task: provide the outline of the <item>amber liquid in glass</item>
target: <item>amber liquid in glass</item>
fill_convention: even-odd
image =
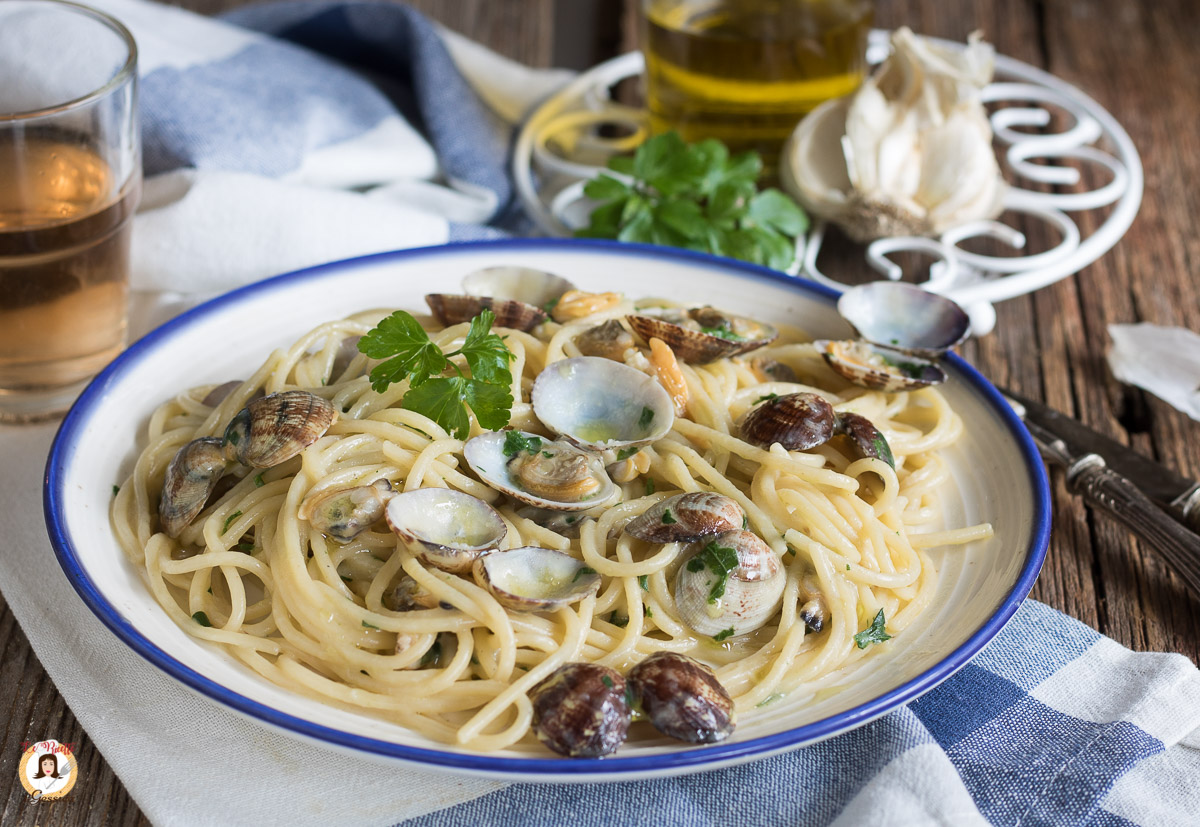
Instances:
[[[646,0],[646,48],[648,107],[654,133],[675,129],[689,142],[711,137],[719,139],[735,151],[752,149],[762,153],[768,169],[773,169],[782,145],[803,116],[823,101],[855,91],[866,74],[865,43],[873,18],[873,4],[866,0],[732,0]]]
[[[119,353],[124,344],[131,220],[138,199],[141,178],[136,174],[120,189],[107,163],[92,150],[59,134],[30,134],[26,132],[0,135],[0,394],[62,387],[92,376]]]

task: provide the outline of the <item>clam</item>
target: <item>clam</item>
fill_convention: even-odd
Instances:
[[[772,398],[750,411],[743,419],[740,427],[743,438],[750,443],[765,447],[777,442],[787,450],[807,450],[827,442],[834,434],[836,419],[832,406],[817,394],[802,392]]]
[[[685,655],[662,651],[649,656],[630,671],[627,681],[635,701],[652,725],[662,733],[674,738],[692,743],[716,743],[728,737],[734,731],[736,715],[731,697],[709,667]]]
[[[475,271],[464,276],[461,283],[464,293],[470,296],[484,296],[500,299],[514,300],[543,309],[552,304],[565,293],[576,288],[571,282],[554,274],[532,268],[513,266],[496,266]]]
[[[837,434],[846,436],[854,445],[857,452],[860,456],[882,460],[894,468],[896,463],[887,440],[871,421],[861,415],[850,412],[844,412],[837,415],[835,430]]]
[[[799,609],[799,617],[806,625],[808,630],[814,633],[820,633],[828,619],[829,611],[826,601],[820,591],[815,577],[809,576],[804,578],[802,585],[800,600],[803,601]]]
[[[383,517],[387,502],[395,495],[391,483],[385,479],[379,479],[370,485],[327,490],[304,501],[298,510],[298,518],[309,521],[314,528],[341,543],[347,543]]]
[[[854,384],[874,390],[889,392],[912,390],[944,382],[946,378],[944,371],[934,362],[892,347],[886,347],[859,340],[818,340],[813,343],[833,370]]]
[[[428,608],[437,608],[440,602],[431,593],[426,591],[410,576],[406,574],[400,577],[396,585],[382,596],[382,604],[391,611],[405,612]]]
[[[742,528],[745,520],[744,511],[736,501],[724,495],[703,491],[680,494],[664,499],[654,504],[623,527],[626,533],[645,542],[662,543],[692,541],[707,535],[718,534]]]
[[[233,418],[224,434],[224,449],[227,458],[250,467],[263,468],[276,466],[295,456],[322,436],[337,419],[338,412],[330,402],[307,391],[294,390],[269,395],[252,401]]]
[[[680,359],[691,364],[704,364],[721,358],[748,352],[767,345],[777,337],[777,331],[770,325],[707,307],[686,309],[669,308],[652,313],[634,314],[626,317],[632,328],[646,341],[656,337],[665,342]]]
[[[162,529],[171,538],[177,537],[188,524],[199,514],[214,491],[226,468],[226,460],[221,439],[215,438],[201,438],[187,443],[176,454],[167,467],[159,507],[159,516]]]
[[[487,485],[522,502],[542,508],[564,511],[582,511],[611,503],[619,496],[620,490],[606,474],[601,456],[582,451],[563,441],[548,441],[536,435],[518,431],[502,431],[482,434],[468,441],[464,447],[464,459]]]
[[[473,576],[477,583],[491,593],[502,606],[517,611],[553,611],[597,593],[601,580],[599,575],[576,558],[559,551],[531,546],[526,546],[502,551],[495,551],[479,557],[473,564]]]
[[[627,351],[635,346],[634,338],[617,319],[611,319],[580,332],[574,340],[581,354],[585,356],[604,358],[622,362]]]
[[[528,332],[546,320],[548,314],[539,307],[519,301],[480,296],[435,293],[426,295],[425,299],[433,314],[442,325],[446,326],[470,321],[486,308],[495,314],[494,326],[508,328]]]
[[[862,341],[818,340],[815,344],[832,369],[859,386],[890,392],[918,388],[943,382],[946,375],[934,360],[967,337],[970,327],[969,316],[953,301],[910,284],[895,282],[874,282],[847,290],[838,301],[838,311],[855,329]]]
[[[760,628],[778,611],[786,582],[785,571],[774,550],[755,534],[740,529],[724,533],[711,540],[696,543],[694,553],[677,572],[674,596],[679,619],[698,633],[721,639],[744,634]]]
[[[431,565],[448,572],[461,574],[469,571],[476,558],[488,551],[497,548],[507,533],[507,527],[498,513],[486,503],[466,493],[451,489],[427,488],[397,494],[388,502],[385,513],[388,524],[415,556]]]
[[[529,695],[533,712],[532,729],[536,737],[551,750],[570,757],[600,757],[616,751],[625,740],[631,720],[631,712],[626,695],[626,681],[618,672],[606,666],[588,663],[570,663],[562,666],[531,689]]]
[[[669,395],[655,379],[622,363],[598,357],[579,357],[551,363],[539,374],[532,389],[532,403],[535,415],[548,428],[581,448],[600,451],[648,444],[666,435],[671,429],[674,419],[674,404]]]

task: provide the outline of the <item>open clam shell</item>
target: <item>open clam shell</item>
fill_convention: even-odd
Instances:
[[[899,349],[881,346],[858,340],[837,341],[833,340],[818,340],[813,343],[831,368],[848,380],[862,387],[887,392],[917,389],[944,382],[946,378],[944,371],[934,362]]]
[[[477,583],[488,591],[505,607],[517,611],[552,611],[578,601],[597,592],[602,578],[581,561],[562,552],[538,547],[526,546],[502,551],[492,552],[477,559],[473,566],[473,575]]]
[[[673,308],[626,316],[629,325],[644,339],[659,338],[669,346],[679,359],[692,364],[703,364],[763,347],[777,337],[777,331],[769,325],[708,307],[701,307],[685,310]]]
[[[486,503],[466,493],[451,489],[427,488],[398,494],[389,501],[385,513],[389,525],[414,555],[427,563],[445,571],[460,574],[468,572],[477,557],[487,551],[497,548],[507,533],[507,527],[499,514]]]
[[[464,459],[485,484],[522,502],[542,508],[563,511],[582,511],[613,503],[621,491],[606,473],[601,456],[583,451],[563,441],[552,442],[533,434],[519,431],[501,431],[482,434],[468,441],[464,447]],[[512,434],[518,435],[528,448],[512,448]]]
[[[498,266],[478,270],[464,276],[461,283],[464,293],[470,296],[489,296],[495,299],[505,299],[518,301],[543,309],[567,292],[576,288],[570,281],[554,274],[533,268],[514,266]]]
[[[539,374],[532,389],[532,403],[535,415],[548,428],[578,446],[594,452],[648,444],[666,435],[674,423],[674,405],[669,394],[654,378],[624,364],[600,357],[579,357],[552,363]]]
[[[905,351],[931,360],[963,341],[970,331],[970,319],[966,312],[953,300],[904,282],[880,281],[856,286],[843,293],[837,304],[839,314],[854,327],[860,337],[874,344]]]

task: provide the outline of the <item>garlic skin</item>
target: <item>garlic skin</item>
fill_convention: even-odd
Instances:
[[[998,216],[1007,190],[992,148],[992,133],[980,94],[993,75],[994,49],[973,32],[965,49],[947,49],[902,27],[892,34],[893,53],[854,95],[824,103],[801,121],[783,149],[780,174],[783,187],[809,211],[842,227],[854,240],[863,242],[889,236],[936,235],[964,222]]]

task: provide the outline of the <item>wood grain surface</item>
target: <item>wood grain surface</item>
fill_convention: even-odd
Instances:
[[[1107,324],[1145,321],[1200,331],[1200,240],[1194,226],[1200,210],[1200,82],[1200,18],[1190,0],[1139,3],[1111,0],[879,0],[876,21],[881,29],[907,25],[919,32],[960,41],[977,28],[1003,53],[1039,67],[1076,85],[1117,117],[1140,150],[1146,176],[1145,198],[1132,228],[1113,250],[1075,276],[1030,295],[999,304],[996,332],[965,345],[963,355],[993,381],[1053,406],[1193,478],[1200,477],[1200,425],[1155,398],[1116,382],[1106,368]],[[0,739],[0,825],[133,825],[147,822],[58,695],[0,597],[0,708],[6,711]],[[1091,512],[1066,492],[1060,474],[1053,474],[1054,525],[1049,556],[1032,595],[1136,650],[1176,652],[1200,660],[1200,598],[1188,593],[1179,579],[1116,522]],[[413,0],[422,12],[510,57],[533,66],[565,65],[576,69],[636,46],[636,0]],[[84,780],[69,797],[49,805],[34,805],[14,779],[20,742],[48,737],[75,742]],[[184,0],[176,5],[213,14],[241,4],[238,0]],[[823,266],[861,267],[859,254],[843,246],[822,259]],[[1050,243],[1039,225],[1024,227],[1033,246]],[[1084,232],[1103,216],[1084,216]]]

